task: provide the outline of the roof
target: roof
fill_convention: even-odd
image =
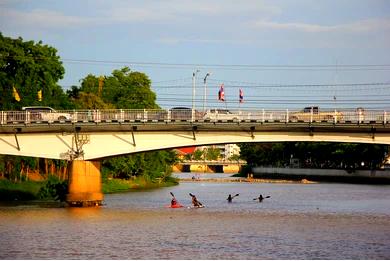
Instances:
[[[196,149],[196,147],[194,146],[192,147],[188,147],[178,148],[177,151],[182,154],[192,154]]]

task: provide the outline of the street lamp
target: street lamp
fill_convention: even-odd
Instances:
[[[203,111],[206,112],[207,100],[207,85],[206,80],[207,82],[207,77],[211,75],[211,74],[209,71],[204,78],[204,98]]]
[[[192,121],[194,120],[195,108],[195,95],[196,89],[195,91],[196,87],[196,74],[201,71],[197,70],[194,73],[193,71],[192,82],[192,113],[191,115]]]

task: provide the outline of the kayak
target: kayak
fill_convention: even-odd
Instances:
[[[194,209],[203,208],[206,206],[202,205],[200,206],[192,206],[186,207],[189,209]]]
[[[170,205],[166,206],[168,208],[181,208],[185,206],[178,204],[174,205]]]

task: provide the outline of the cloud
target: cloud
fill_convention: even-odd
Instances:
[[[282,23],[271,21],[265,21],[263,20],[254,22],[253,24],[255,28],[259,29],[268,30],[282,30],[297,31],[309,33],[335,32],[363,33],[377,31],[386,30],[390,30],[390,19],[368,19],[350,23],[335,25],[324,25],[304,23]]]
[[[34,9],[28,12],[20,11],[8,8],[3,8],[0,14],[0,20],[3,26],[9,26],[41,28],[61,28],[82,26],[89,25],[96,23],[96,19],[85,17],[64,15],[63,13],[58,12],[50,10],[42,9]]]
[[[3,26],[7,26],[32,27],[30,26],[48,28],[86,27],[96,24],[102,25],[106,24],[129,23],[133,24],[142,23],[147,24],[159,22],[165,24],[174,24],[180,22],[187,21],[193,23],[202,23],[202,18],[214,18],[218,17],[222,20],[229,19],[233,16],[245,16],[249,17],[254,15],[265,17],[270,17],[281,12],[280,8],[263,1],[250,0],[245,2],[245,4],[237,4],[237,2],[232,0],[221,0],[209,1],[205,0],[191,1],[180,0],[162,1],[146,1],[92,1],[89,5],[82,2],[77,4],[71,4],[66,8],[62,8],[60,12],[45,8],[37,8],[29,10],[22,10],[12,5],[13,1],[4,3],[0,11],[0,20]],[[77,15],[69,15],[75,12],[74,8],[77,10],[86,10]]]

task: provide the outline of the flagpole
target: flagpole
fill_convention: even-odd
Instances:
[[[206,112],[207,102],[207,77],[211,75],[211,74],[209,71],[204,78],[204,98],[203,111]]]

